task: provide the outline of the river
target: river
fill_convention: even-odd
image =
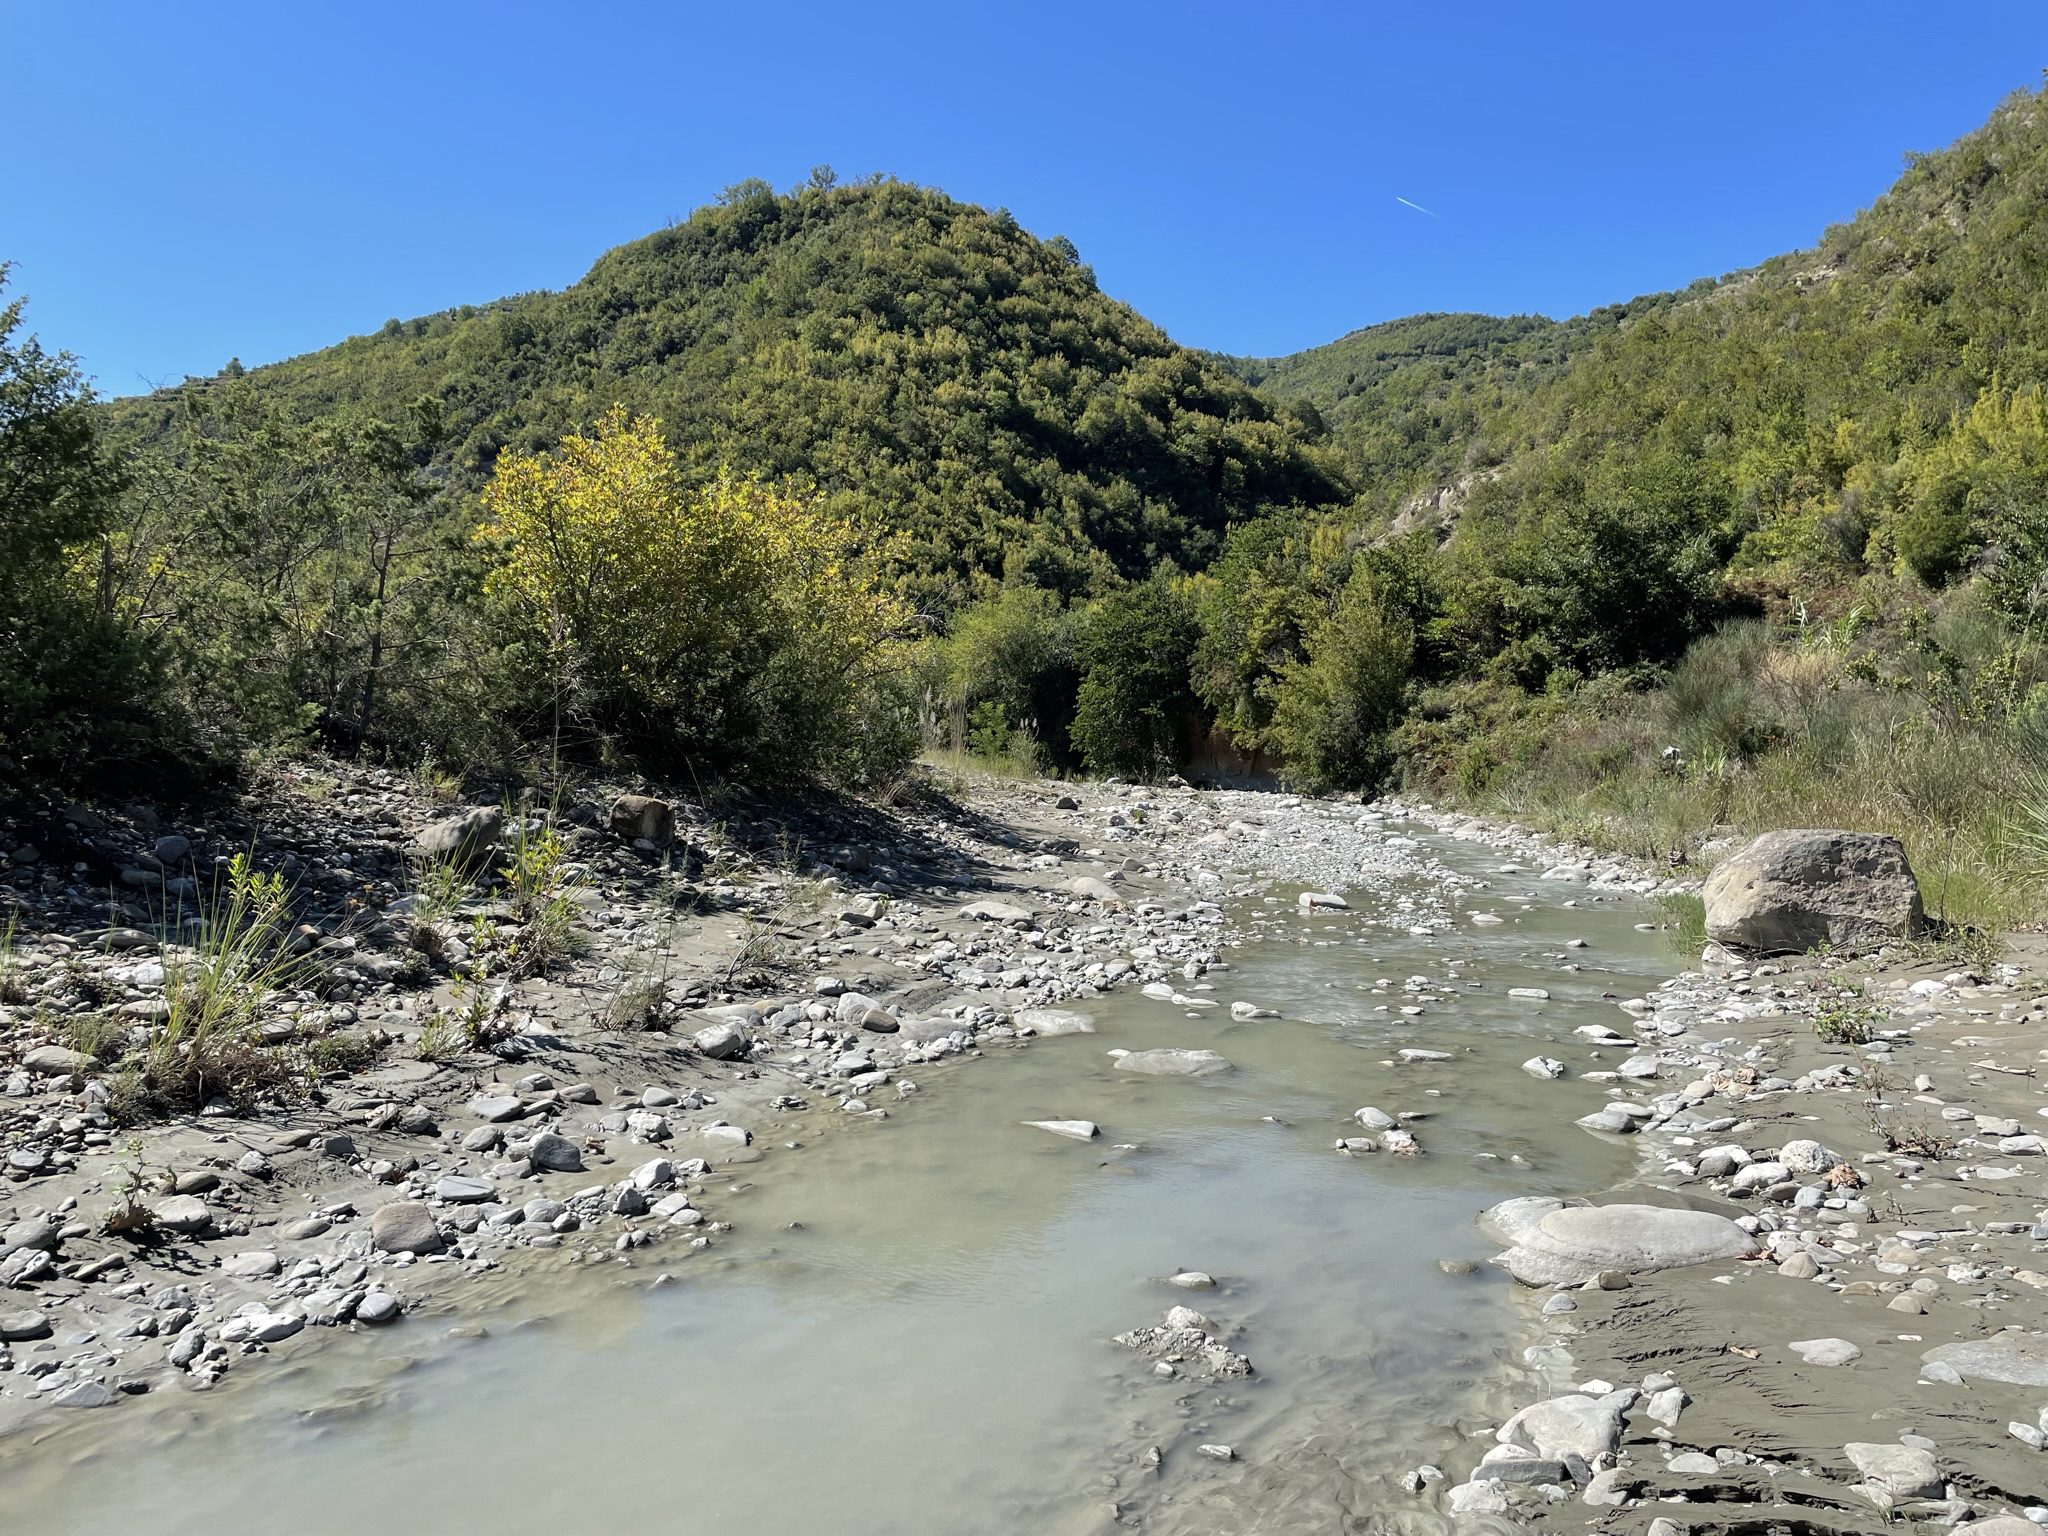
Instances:
[[[1401,1504],[1400,1473],[1457,1456],[1462,1436],[1497,1413],[1525,1343],[1522,1304],[1497,1272],[1447,1273],[1438,1260],[1484,1260],[1475,1212],[1515,1193],[1595,1193],[1629,1178],[1631,1149],[1570,1123],[1603,1100],[1595,1083],[1533,1079],[1519,1065],[1586,1023],[1620,1024],[1613,1002],[1655,987],[1672,958],[1638,902],[1564,903],[1584,890],[1500,872],[1501,853],[1418,832],[1426,851],[1485,884],[1450,891],[1451,921],[1424,935],[1388,919],[1413,885],[1349,892],[1353,911],[1299,915],[1288,892],[1243,908],[1230,968],[1201,978],[1225,1006],[1199,1014],[1130,993],[1085,1003],[1099,1031],[991,1049],[986,1058],[923,1068],[887,1120],[817,1124],[804,1150],[729,1170],[731,1233],[698,1254],[672,1246],[630,1265],[538,1253],[464,1296],[461,1314],[413,1317],[402,1331],[291,1341],[268,1370],[233,1374],[212,1392],[157,1394],[119,1417],[78,1416],[0,1445],[0,1504],[37,1533],[133,1533],[658,1531],[686,1536],[1103,1531],[1345,1531]],[[1251,1379],[1210,1384],[1155,1376],[1152,1362],[1109,1342],[1180,1302],[1201,1309],[1256,1366]],[[1108,1051],[1172,1045],[1219,1051],[1235,1070],[1209,1079],[1155,1078],[1114,1070]],[[1412,1115],[1421,1156],[1335,1152],[1363,1104]],[[1084,1144],[1022,1125],[1040,1118],[1094,1119],[1104,1136]],[[1183,1268],[1214,1274],[1218,1288],[1188,1293],[1162,1283]],[[1403,1046],[1453,1053],[1451,1062],[1394,1063]],[[1277,1019],[1231,1019],[1237,998],[1279,1010]]]

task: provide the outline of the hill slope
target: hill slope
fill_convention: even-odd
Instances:
[[[1817,247],[1673,293],[1645,296],[1559,325],[1528,317],[1424,316],[1373,327],[1287,359],[1230,361],[1232,371],[1278,395],[1303,399],[1321,413],[1369,503],[1380,509],[1485,469],[1474,506],[1518,522],[1539,503],[1579,494],[1600,471],[1656,458],[1691,460],[1727,477],[1736,509],[1730,528],[1737,578],[1771,587],[1848,577],[1901,560],[1934,583],[1957,573],[1996,532],[1998,494],[1973,467],[1992,453],[1986,442],[1949,454],[1977,402],[2048,382],[2048,109],[2041,94],[2017,93],[1983,127],[1943,152],[1911,156],[1900,180],[1859,217],[1827,231]]]
[[[1011,219],[908,184],[876,179],[849,187],[808,186],[787,197],[747,183],[683,223],[607,253],[575,286],[412,320],[249,374],[259,391],[305,419],[346,408],[393,414],[421,395],[438,398],[453,433],[446,468],[462,485],[480,484],[501,448],[542,449],[619,402],[658,415],[687,463],[814,480],[840,510],[871,513],[911,535],[915,564],[952,581],[1026,557],[1071,589],[1098,583],[1111,570],[1137,576],[1161,559],[1201,564],[1228,523],[1275,504],[1335,505],[1347,493],[1291,414],[1102,293],[1067,241],[1037,241]],[[167,423],[176,405],[173,391],[116,407],[131,426],[147,434]]]

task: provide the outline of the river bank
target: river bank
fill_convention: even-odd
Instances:
[[[510,1053],[434,1064],[404,1055],[436,987],[364,991],[341,1029],[381,1028],[394,1038],[374,1068],[322,1084],[323,1100],[253,1125],[204,1116],[144,1134],[142,1164],[206,1178],[210,1229],[141,1247],[91,1230],[125,1150],[53,1110],[90,1117],[90,1087],[38,1079],[10,1103],[8,1151],[39,1145],[66,1154],[10,1184],[10,1222],[56,1226],[46,1268],[6,1295],[28,1299],[50,1331],[13,1343],[0,1397],[30,1427],[70,1392],[75,1406],[202,1385],[268,1351],[294,1352],[325,1323],[367,1331],[418,1312],[457,1317],[510,1266],[604,1263],[649,1281],[718,1251],[735,1182],[899,1104],[947,1061],[1089,1026],[1088,1007],[1116,987],[1143,987],[1162,1020],[1258,1015],[1259,997],[1230,994],[1232,949],[1255,941],[1361,945],[1377,932],[1422,945],[1530,911],[1653,895],[1668,879],[1518,832],[1410,806],[1356,807],[1251,794],[978,781],[867,823],[800,824],[791,813],[685,819],[684,852],[658,858],[596,827],[573,853],[590,871],[579,904],[603,940],[556,978],[512,988],[503,1010],[520,1024]],[[1419,1519],[1574,1518],[1586,1496],[1647,1521],[1674,1492],[1731,1520],[1783,1501],[1784,1468],[1805,1465],[1852,1522],[1870,1502],[1846,1488],[1841,1416],[1870,1412],[1869,1365],[1810,1366],[1783,1351],[1715,1356],[1739,1322],[1755,1329],[1757,1284],[1785,1290],[1789,1336],[1828,1335],[1856,1264],[1875,1264],[1892,1179],[1918,1198],[1949,1176],[1856,1162],[1854,1125],[1824,1120],[1804,1139],[1843,1149],[1879,1201],[1791,1175],[1732,1200],[1723,1164],[1764,1161],[1811,1114],[1850,1115],[1873,1056],[1937,1049],[1940,1019],[2029,1023],[2010,976],[1911,991],[1915,956],[1871,970],[1870,985],[1905,1011],[1888,1051],[1814,1045],[1807,1014],[1844,980],[1842,964],[1716,968],[1616,1002],[1611,1037],[1588,1038],[1585,1001],[1524,1000],[1547,1061],[1614,1094],[1647,1162],[1635,1191],[1559,1190],[1738,1214],[1812,1285],[1726,1263],[1547,1293],[1530,1364],[1560,1386],[1598,1375],[1651,1394],[1578,1469],[1539,1444],[1499,1484],[1478,1476],[1478,1450],[1446,1449],[1441,1478],[1414,1467],[1374,1467],[1370,1495]],[[330,785],[293,836],[350,852],[354,875],[442,813],[395,781]],[[1427,1038],[1466,985],[1453,975],[1386,980],[1371,1008],[1417,1029],[1395,1057],[1407,1109],[1458,1082]],[[1218,1465],[1195,1503],[1150,1521],[1229,1519],[1276,1493],[1291,1457]],[[1982,1427],[1942,1437],[1941,1454],[1989,1513],[2018,1481]],[[617,1029],[612,1005],[640,972],[621,955],[660,957],[667,1030]],[[1987,1266],[1989,1299],[1934,1307],[1958,1342],[2011,1310],[1999,1289],[2013,1263]],[[1362,1118],[1332,1135],[1350,1157],[1394,1152],[1414,1127]],[[429,1252],[392,1252],[376,1233],[380,1207],[424,1210]],[[1773,1438],[1755,1404],[1832,1394],[1842,1403]],[[779,972],[747,995],[720,985],[740,949],[770,958]],[[2024,1233],[1947,1228],[1927,1260],[1980,1241],[2025,1252]],[[1694,1398],[1674,1428],[1645,1417],[1662,1372]],[[1880,1307],[1931,1276],[1911,1268],[1867,1280]],[[1452,871],[1432,850],[1432,830],[1493,860]],[[23,929],[16,965],[51,948],[48,930]],[[129,1323],[190,1308],[181,1328],[127,1332]],[[1565,981],[1581,962],[1566,944],[1540,965]],[[1166,1043],[1145,1064],[1185,1070],[1185,1049]],[[1302,907],[1295,886],[1360,901]],[[711,910],[676,914],[682,889],[711,897]],[[715,1060],[735,1029],[746,1037],[745,1059]],[[1558,1135],[1602,1139],[1613,1132],[1565,1120]],[[2007,1075],[1982,1072],[1987,1117]],[[1712,1477],[1683,1457],[1723,1450]],[[14,1007],[16,1054],[35,1049]],[[90,964],[141,963],[109,950]],[[1550,1461],[1563,1481],[1530,1481]]]

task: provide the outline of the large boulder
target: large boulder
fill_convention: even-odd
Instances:
[[[425,1204],[415,1201],[399,1201],[382,1206],[371,1214],[371,1240],[374,1248],[384,1253],[425,1255],[441,1251],[444,1242],[432,1212]]]
[[[1854,948],[1917,933],[1925,922],[1921,893],[1901,842],[1887,835],[1831,830],[1784,830],[1763,834],[1718,866],[1703,886],[1706,932],[1715,942],[1769,954],[1803,952],[1823,943],[1839,948]]]
[[[486,862],[502,836],[505,818],[503,810],[495,806],[485,806],[433,823],[413,840],[412,851],[417,858],[428,863],[448,862],[465,869],[472,869]]]
[[[2048,1333],[2031,1333],[2013,1328],[1995,1335],[1937,1346],[1923,1353],[1922,1361],[1949,1366],[1966,1381],[1985,1381],[2025,1387],[2048,1387]]]
[[[646,841],[664,848],[674,840],[675,816],[671,803],[652,797],[625,793],[618,797],[609,808],[608,823],[613,834],[629,841]]]
[[[1735,1222],[1709,1212],[1631,1204],[1595,1206],[1544,1197],[1523,1197],[1502,1202],[1482,1214],[1482,1227],[1511,1246],[1490,1261],[1528,1285],[1583,1284],[1608,1271],[1643,1273],[1753,1255],[1758,1243]]]

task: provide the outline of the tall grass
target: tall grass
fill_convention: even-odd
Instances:
[[[299,1066],[291,1055],[263,1046],[257,1032],[266,1008],[277,995],[308,983],[318,971],[318,961],[296,944],[288,890],[281,874],[257,872],[246,855],[237,854],[203,904],[190,938],[167,932],[162,945],[165,1013],[138,1054],[129,1060],[117,1086],[124,1109],[176,1112],[198,1109],[217,1097],[241,1112],[298,1078]]]
[[[1552,724],[1542,751],[1499,770],[1466,797],[1486,809],[1653,862],[1704,869],[1726,844],[1772,828],[1814,826],[1889,832],[1905,842],[1931,913],[1951,926],[2001,929],[2037,921],[2048,903],[2048,736],[2023,705],[2048,691],[2011,686],[2012,648],[1986,656],[1988,642],[1960,618],[1949,625],[1954,652],[1930,647],[1942,664],[1921,677],[1906,678],[1848,654],[1841,625],[1787,642],[1759,622],[1731,625],[1695,645],[1660,690]],[[2010,702],[1993,700],[1981,678],[2000,679]]]

